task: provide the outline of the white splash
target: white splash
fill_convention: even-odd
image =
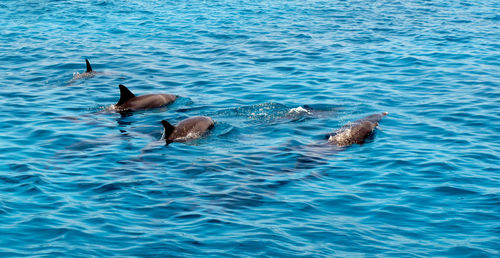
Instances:
[[[290,109],[288,113],[290,114],[293,113],[298,113],[296,114],[304,113],[311,114],[310,111],[309,111],[301,106],[298,107]]]

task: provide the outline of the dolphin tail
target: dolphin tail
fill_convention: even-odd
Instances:
[[[91,67],[90,63],[88,59],[85,59],[86,63],[86,72],[92,72],[93,71]]]
[[[164,128],[164,135],[163,135],[166,141],[168,142],[168,138],[172,133],[174,131],[175,127],[168,122],[169,121],[163,120],[161,122]]]
[[[121,84],[119,85],[120,91],[120,98],[116,106],[119,106],[123,104],[132,98],[136,97],[128,88]]]

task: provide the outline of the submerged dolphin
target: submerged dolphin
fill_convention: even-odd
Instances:
[[[160,121],[164,127],[164,134],[163,136],[167,144],[174,142],[183,142],[195,139],[200,137],[206,132],[214,127],[214,121],[210,117],[202,116],[196,116],[185,119],[181,121],[175,126],[171,125],[170,123],[165,120]]]
[[[79,79],[90,78],[97,74],[97,72],[93,71],[91,67],[90,63],[88,59],[85,59],[86,63],[86,70],[85,72],[81,74],[77,72],[78,73],[75,73],[71,81],[74,81]]]
[[[121,84],[119,85],[120,91],[120,100],[111,108],[117,111],[133,111],[145,109],[156,108],[164,106],[173,103],[177,99],[177,95],[167,94],[150,94],[138,96],[134,95],[128,88]]]
[[[328,140],[329,143],[334,144],[340,147],[348,146],[354,144],[362,144],[366,138],[370,136],[374,130],[378,126],[378,122],[389,113],[384,112],[380,114],[374,114],[366,117],[344,126],[335,132],[335,134],[331,135]]]
[[[328,135],[328,142],[323,141],[303,146],[302,145],[298,146],[286,147],[299,153],[299,157],[297,159],[296,168],[306,168],[308,169],[313,168],[319,165],[327,163],[331,155],[335,155],[342,151],[347,147],[353,144],[363,144],[367,138],[371,136],[379,121],[389,113],[384,112],[379,114],[374,114],[343,126],[334,133]]]

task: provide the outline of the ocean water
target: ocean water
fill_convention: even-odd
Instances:
[[[491,0],[327,1],[121,1],[103,0],[73,1],[4,1],[0,6],[0,256],[59,256],[292,257],[348,257],[371,256],[406,257],[500,257],[500,2]],[[326,141],[325,136],[351,121],[383,111],[389,112],[368,142],[338,151],[314,147]],[[172,106],[123,115],[105,110],[119,99],[118,84],[126,84],[135,94],[169,93],[181,96]],[[160,121],[165,119],[174,124],[188,116],[207,115],[217,121],[214,130],[197,141],[164,145]],[[91,78],[71,81],[74,75],[85,70],[85,57],[99,73]]]

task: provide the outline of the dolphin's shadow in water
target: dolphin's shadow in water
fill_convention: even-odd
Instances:
[[[262,123],[269,125],[286,122],[295,121],[302,121],[313,118],[317,116],[322,117],[330,116],[342,108],[337,105],[304,105],[293,108],[279,103],[268,103],[225,109],[213,112],[203,113],[202,111],[213,107],[202,106],[186,107],[177,107],[177,101],[168,107],[178,113],[195,113],[212,117],[214,118],[215,122],[214,128],[206,133],[202,137],[187,142],[183,142],[183,144],[194,146],[208,144],[216,144],[230,147],[233,144],[238,144],[237,136],[250,127],[254,127],[257,121],[258,126],[262,126]],[[154,152],[159,151],[166,145],[162,136],[158,140],[151,143],[141,149],[141,154],[135,158],[136,161],[147,162],[143,158],[144,156]],[[129,125],[127,121],[129,117],[135,113],[127,112],[123,112],[122,117],[116,121],[125,125]],[[239,119],[244,124],[239,124],[234,121]],[[253,132],[253,129],[248,130]]]
[[[132,136],[150,139],[159,139],[161,135],[161,125],[159,122],[161,118],[155,119],[154,125],[149,125],[150,116],[133,116],[139,114],[152,113],[157,116],[171,107],[176,108],[182,108],[193,103],[191,99],[181,97],[178,102],[170,105],[152,110],[134,111],[118,111],[110,109],[109,106],[97,106],[93,108],[88,108],[92,112],[74,116],[65,116],[55,117],[54,119],[62,121],[67,121],[84,126],[90,126],[96,128],[103,128],[118,129],[118,134],[112,132],[94,139],[84,139],[69,143],[54,154],[56,159],[61,159],[61,157],[79,157],[86,151],[99,148],[99,146],[120,145],[116,141],[120,141],[128,142]],[[134,126],[137,122],[141,126]]]
[[[336,155],[352,146],[338,146],[327,141],[334,133],[325,135],[324,140],[326,141],[318,142],[313,144],[298,146],[293,150],[299,153],[295,166],[295,169],[311,169],[328,163],[332,156]],[[359,143],[360,146],[373,142],[376,136],[376,130],[374,130],[364,141],[363,143]]]
[[[290,151],[298,153],[297,161],[295,167],[297,169],[311,169],[317,166],[327,163],[332,155],[335,155],[354,144],[362,145],[374,141],[376,134],[376,129],[380,120],[389,113],[385,112],[382,112],[384,113],[371,115],[343,126],[334,133],[330,133],[325,135],[323,140],[316,143],[305,145],[298,145],[286,147]]]
[[[214,117],[235,118],[243,118],[250,121],[267,124],[274,124],[282,122],[294,121],[317,117],[330,116],[342,109],[340,106],[334,105],[305,105],[293,107],[278,103],[270,102],[261,104],[245,106],[220,110],[210,114]]]

